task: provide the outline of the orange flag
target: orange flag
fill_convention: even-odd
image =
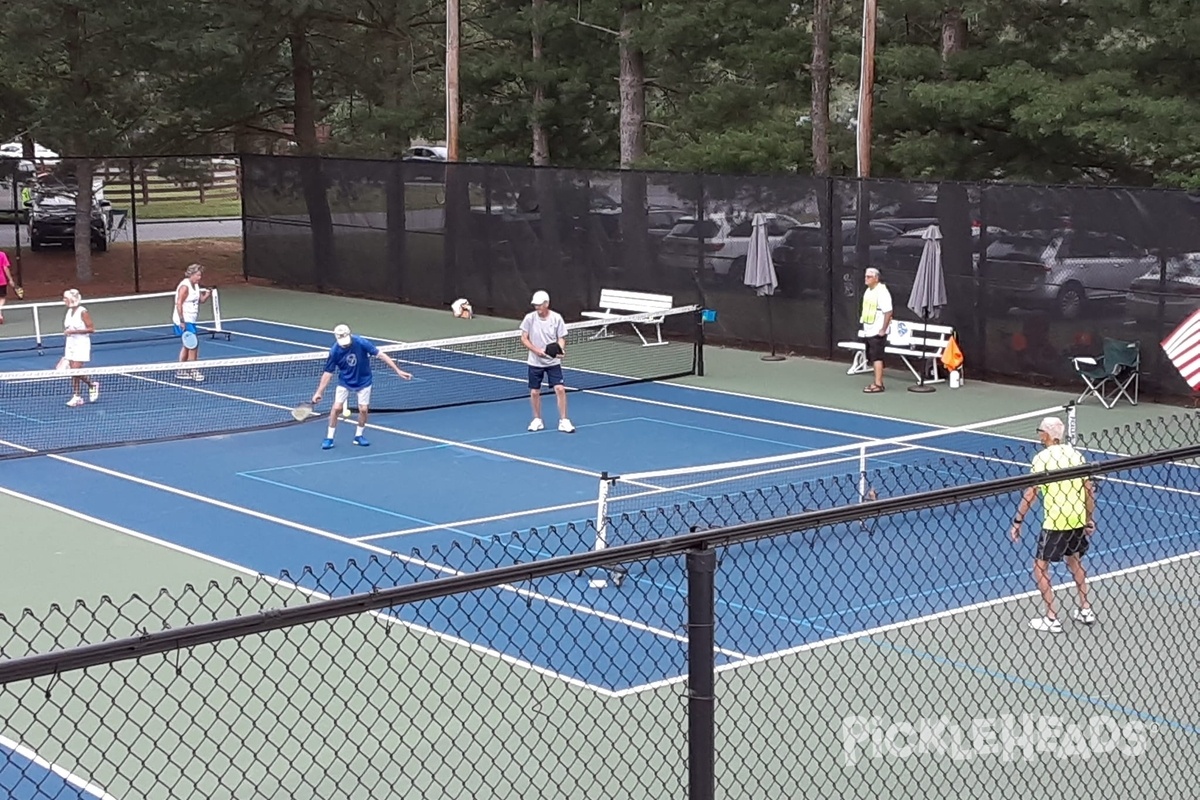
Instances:
[[[942,355],[941,360],[945,368],[949,371],[953,371],[958,369],[962,366],[964,359],[963,354],[957,343],[957,337],[952,335]]]

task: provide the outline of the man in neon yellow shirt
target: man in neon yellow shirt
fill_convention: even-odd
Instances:
[[[889,290],[880,280],[880,272],[874,267],[865,270],[865,289],[860,320],[862,326],[861,335],[864,339],[866,362],[873,364],[874,382],[862,390],[867,393],[876,393],[883,392],[884,352],[887,342],[887,336],[893,313],[893,304]]]
[[[1050,562],[1064,561],[1073,577],[1079,594],[1079,608],[1072,610],[1072,619],[1089,625],[1097,621],[1087,597],[1086,573],[1082,561],[1095,530],[1094,511],[1094,486],[1088,479],[1072,479],[1051,482],[1026,489],[1017,510],[1010,533],[1013,543],[1020,540],[1022,522],[1041,494],[1043,501],[1043,529],[1038,541],[1034,560],[1033,573],[1046,608],[1046,616],[1030,620],[1030,626],[1036,630],[1057,633],[1063,631],[1055,610],[1049,567]],[[1056,417],[1047,417],[1038,427],[1039,439],[1044,448],[1032,460],[1032,472],[1037,473],[1082,466],[1086,461],[1072,445],[1063,442],[1064,424]]]

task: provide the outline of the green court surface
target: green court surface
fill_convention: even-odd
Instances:
[[[359,797],[617,798],[686,796],[688,687],[679,679],[606,694],[386,616],[363,615],[204,647],[183,655],[90,670],[0,691],[0,733],[33,747],[41,757],[122,797]],[[718,797],[743,798],[1180,797],[1200,749],[1200,692],[1194,670],[1200,564],[1187,553],[1095,579],[1092,602],[1105,613],[1101,623],[1048,638],[1023,626],[1040,608],[1030,577],[1028,593],[934,615],[917,602],[911,620],[719,668],[717,682]],[[8,653],[29,643],[39,650],[307,602],[314,596],[149,536],[39,503],[0,487],[0,606]],[[1070,393],[967,381],[961,389],[910,394],[907,373],[891,369],[884,395],[862,394],[866,376],[846,376],[846,363],[795,358],[764,363],[757,353],[708,346],[705,376],[680,379],[683,384],[952,427],[1067,402]],[[513,329],[512,319],[456,320],[447,312],[255,287],[222,288],[224,317],[251,317],[325,329],[344,321],[369,338],[409,341]],[[1127,753],[1064,734],[1042,750],[1018,742],[1009,756],[902,752],[858,735],[860,723],[874,730],[940,718],[959,728],[1023,713],[1079,725],[1111,721],[1128,730]],[[1179,409],[1144,403],[1107,410],[1087,404],[1078,412],[1081,432],[1110,429],[1180,413]],[[550,649],[563,634],[513,609],[500,612],[501,624],[524,625]],[[761,564],[781,588],[804,585],[801,564]],[[728,604],[762,605],[762,598],[740,598],[718,569],[717,591]],[[1172,524],[1196,526],[1198,503],[1181,499]],[[925,565],[932,586],[952,578],[937,564]],[[1058,569],[1059,599],[1071,600],[1065,571]],[[1144,527],[1159,517],[1134,515],[1129,524]],[[675,626],[682,633],[685,605],[680,599]]]

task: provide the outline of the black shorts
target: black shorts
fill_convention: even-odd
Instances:
[[[0,285],[0,297],[7,297],[7,284],[2,284],[4,285]]]
[[[528,365],[528,385],[531,390],[540,388],[544,379],[552,387],[564,384],[564,380],[563,371],[561,365],[558,364],[544,367]]]
[[[884,360],[885,350],[887,343],[887,334],[870,337],[865,337],[865,346],[866,362],[872,363]]]
[[[1067,556],[1077,556],[1081,557],[1086,554],[1090,542],[1084,528],[1070,530],[1043,530],[1038,541],[1035,556],[1037,560],[1052,562],[1061,562]]]

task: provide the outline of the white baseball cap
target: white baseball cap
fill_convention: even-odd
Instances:
[[[530,303],[534,306],[538,306],[550,303],[550,298],[547,292],[542,290],[538,290],[534,294]]]
[[[339,324],[334,328],[333,333],[338,344],[344,347],[349,345],[351,341],[351,330],[346,324]]]
[[[1040,433],[1045,433],[1054,439],[1061,442],[1064,434],[1064,425],[1062,421],[1056,417],[1046,417],[1039,425],[1037,431]]]

